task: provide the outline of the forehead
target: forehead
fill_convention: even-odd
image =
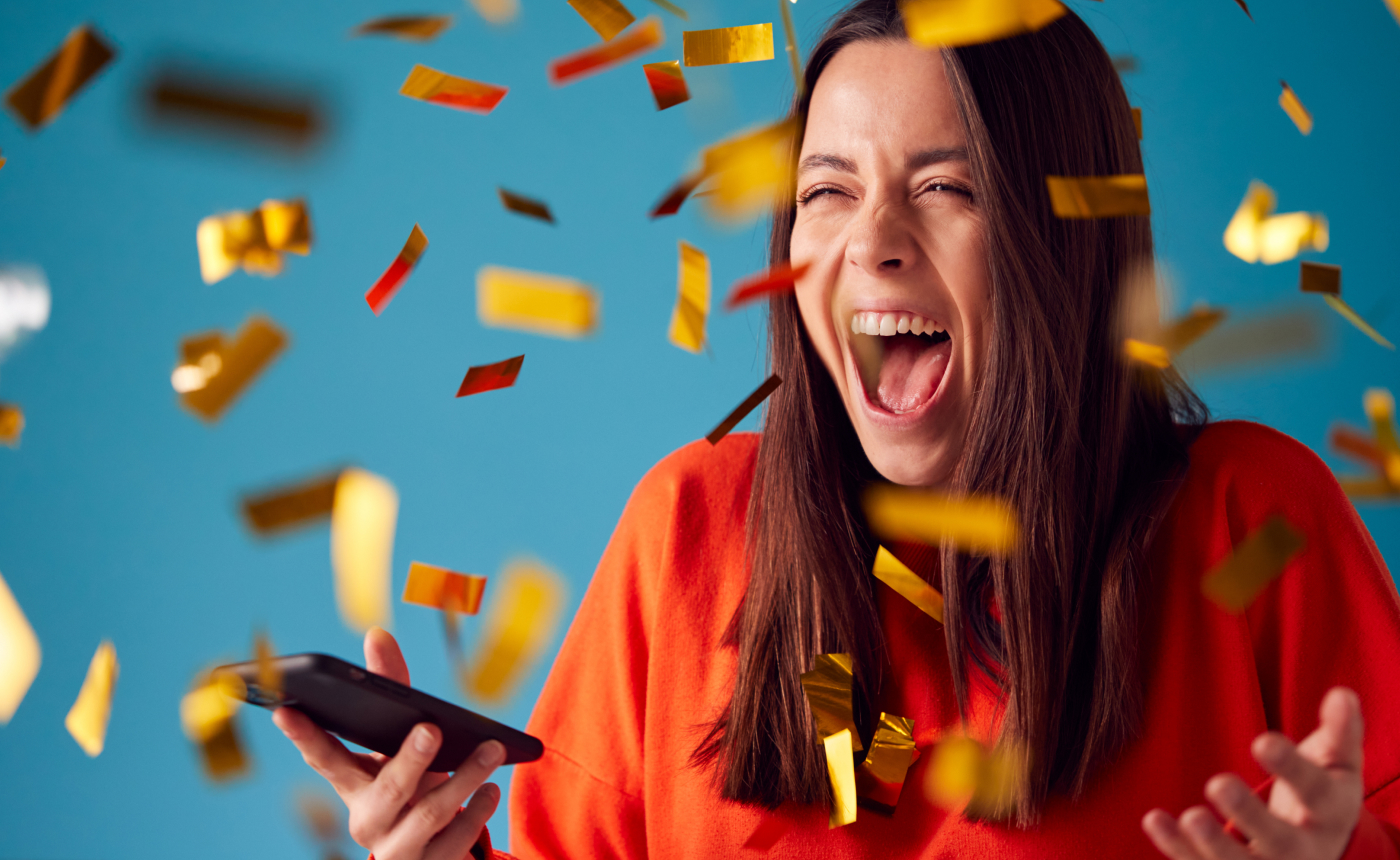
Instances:
[[[879,155],[899,157],[930,148],[964,148],[965,135],[940,52],[919,48],[902,40],[855,42],[841,49],[821,73],[811,97],[802,148],[804,155],[813,152],[832,153],[857,158]]]

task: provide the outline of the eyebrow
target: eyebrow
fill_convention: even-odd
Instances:
[[[938,148],[919,151],[906,159],[906,169],[912,171],[937,164],[955,161],[965,162],[970,160],[966,148]],[[831,168],[844,173],[855,174],[860,173],[854,161],[843,156],[825,153],[815,153],[802,159],[798,168],[803,171],[824,167]]]

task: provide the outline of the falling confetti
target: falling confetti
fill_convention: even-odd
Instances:
[[[349,628],[362,634],[372,626],[388,628],[391,612],[390,594],[392,555],[398,508],[398,496],[392,484],[383,478],[363,470],[352,468],[344,471],[337,482],[331,521],[331,553],[337,601],[342,619]]]
[[[333,509],[336,485],[342,471],[338,470],[291,485],[279,487],[244,497],[240,506],[251,530],[263,537],[317,523],[329,519]]]
[[[858,751],[863,749],[853,712],[852,690],[853,686],[853,663],[849,653],[818,654],[814,660],[814,667],[799,677],[815,722],[819,739],[824,739],[843,730],[849,730],[852,738],[851,745],[854,750]]]
[[[477,280],[477,307],[479,321],[489,327],[506,328],[559,337],[575,338],[589,335],[597,329],[600,313],[600,301],[595,291],[587,285],[572,279],[490,266],[479,269]]]
[[[478,614],[487,581],[486,577],[459,573],[437,566],[415,561],[410,564],[408,577],[402,597],[403,602],[426,606],[465,615],[474,615]]]
[[[635,17],[619,0],[568,0],[569,5],[595,30],[602,39],[609,40],[635,22]]]
[[[664,110],[690,100],[690,95],[680,63],[680,61],[669,61],[643,64],[643,70],[657,106],[657,110]]]
[[[600,72],[631,60],[664,44],[664,31],[659,19],[653,16],[645,19],[627,31],[604,43],[551,61],[548,67],[548,74],[551,84],[558,86],[570,83],[582,77]]]
[[[29,131],[34,132],[52,122],[64,109],[74,96],[111,62],[116,50],[95,30],[86,24],[72,31],[61,46],[40,66],[11,88],[6,96],[6,103]]]
[[[497,188],[498,194],[503,206],[508,210],[553,224],[554,220],[551,211],[545,202],[520,195],[502,188]]]
[[[884,547],[879,546],[872,570],[874,576],[919,609],[941,623],[943,619],[943,598],[937,590],[897,558]]]
[[[9,352],[30,335],[43,329],[48,322],[51,310],[51,293],[42,269],[32,266],[0,266],[0,362]]]
[[[769,60],[775,57],[771,23],[683,32],[683,57],[685,66],[703,66],[741,63]]]
[[[1319,213],[1296,212],[1275,215],[1276,199],[1273,191],[1262,182],[1254,181],[1250,185],[1242,202],[1226,229],[1224,236],[1225,248],[1245,262],[1272,264],[1291,260],[1304,250],[1326,251],[1329,243],[1328,221]]]
[[[405,15],[375,18],[360,25],[351,31],[351,36],[386,35],[409,41],[424,42],[433,40],[453,24],[453,15]]]
[[[207,217],[198,224],[196,237],[202,277],[206,284],[213,284],[223,279],[240,267],[250,273],[273,277],[281,272],[283,252],[305,256],[310,253],[312,241],[310,217],[305,202],[301,200],[283,201],[267,200],[257,209],[250,212],[235,211]]]
[[[919,757],[913,738],[914,724],[910,719],[882,712],[868,752],[855,774],[857,793],[862,804],[887,814],[893,814],[902,791],[908,770]]]
[[[524,355],[520,355],[497,363],[470,367],[460,386],[456,396],[462,397],[487,391],[510,387],[514,385],[523,364]]]
[[[71,735],[89,756],[96,757],[103,751],[119,669],[115,648],[110,641],[105,640],[98,645],[78,695],[65,720],[65,726]]]
[[[1076,177],[1046,176],[1046,181],[1054,213],[1058,218],[1079,219],[1147,215],[1151,212],[1145,176],[1141,174]]]
[[[782,384],[782,379],[776,374],[772,374],[752,393],[706,436],[707,441],[713,446],[718,444],[730,431]]]
[[[490,114],[508,93],[508,88],[480,82],[448,74],[416,63],[400,89],[400,93],[405,96],[438,105],[475,113]]]
[[[804,263],[794,267],[791,263],[785,262],[738,282],[733,285],[725,302],[725,310],[732,311],[742,305],[763,297],[793,290],[798,280],[806,273],[810,264]]]
[[[17,404],[0,403],[0,442],[12,448],[18,448],[25,423],[23,411]]]
[[[705,201],[707,213],[722,224],[741,224],[770,212],[774,205],[790,196],[793,182],[794,148],[799,129],[796,120],[789,119],[726,140],[707,148],[703,154],[702,174],[711,182]]]
[[[1204,595],[1229,612],[1236,614],[1243,612],[1263,590],[1266,586],[1281,574],[1285,566],[1306,544],[1304,536],[1291,527],[1282,516],[1275,515],[1247,536],[1227,558],[1212,568],[1202,580],[1201,587]]]
[[[365,299],[373,313],[378,316],[392,299],[407,277],[416,266],[428,245],[428,240],[416,222],[408,239],[390,267],[385,271],[365,295]]]
[[[974,495],[957,497],[940,491],[881,484],[868,489],[863,500],[866,516],[875,533],[890,539],[915,541],[936,546],[946,539],[963,551],[1005,556],[1015,547],[1019,531],[1015,511],[1004,502],[994,497]]]
[[[234,139],[271,145],[292,152],[305,151],[322,139],[328,125],[327,111],[314,87],[305,84],[281,82],[272,86],[260,79],[253,80],[231,75],[225,71],[175,63],[162,68],[145,84],[144,97],[147,116],[157,126],[202,132],[221,143]]]
[[[8,724],[24,698],[39,670],[41,662],[41,651],[38,639],[4,578],[0,575],[0,725]]]
[[[508,565],[500,578],[499,596],[486,620],[486,628],[477,649],[478,663],[466,673],[464,686],[471,695],[488,702],[504,702],[553,638],[564,599],[564,585],[559,576],[539,562],[522,560]]]
[[[832,805],[829,816],[829,827],[834,828],[850,824],[856,820],[857,812],[856,784],[853,757],[853,733],[847,728],[822,739],[830,781],[833,792]]]
[[[697,248],[681,240],[679,248],[678,298],[672,317],[668,337],[672,344],[694,353],[700,353],[705,343],[705,327],[710,304],[710,266],[708,257]]]
[[[1067,9],[1055,0],[902,0],[900,9],[910,42],[925,48],[954,47],[993,41],[1017,34],[1036,31],[1064,15]]]
[[[189,337],[181,343],[181,362],[172,374],[172,387],[180,394],[182,404],[203,420],[212,423],[218,420],[224,412],[285,348],[288,340],[286,334],[269,319],[255,314],[240,330],[232,342],[226,341],[222,333],[215,331]]]
[[[1292,88],[1284,81],[1280,81],[1282,91],[1279,97],[1279,104],[1303,135],[1309,135],[1313,127],[1313,118]]]
[[[245,689],[241,679],[226,673],[204,673],[197,679],[193,689],[183,697],[180,707],[181,723],[186,736],[198,746],[203,772],[213,782],[225,782],[248,775],[250,767],[235,721],[237,710],[244,701]]]

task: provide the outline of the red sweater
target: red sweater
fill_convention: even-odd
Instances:
[[[1270,728],[1298,740],[1315,729],[1320,698],[1334,684],[1357,690],[1366,720],[1364,779],[1366,807],[1346,858],[1396,858],[1400,831],[1400,744],[1400,601],[1381,557],[1353,508],[1323,463],[1304,446],[1270,429],[1243,421],[1211,424],[1191,449],[1189,473],[1150,553],[1149,618],[1143,630],[1145,713],[1142,735],[1075,800],[1054,796],[1034,829],[974,822],[934,806],[921,791],[932,745],[959,726],[942,627],[888,588],[876,586],[893,665],[876,707],[913,719],[921,760],[912,768],[892,818],[862,808],[854,825],[829,830],[826,809],[787,803],[775,813],[721,799],[712,773],[689,764],[702,725],[714,719],[731,695],[737,656],[721,637],[746,588],[744,524],[759,437],[733,434],[715,448],[699,441],[666,458],[641,481],[630,500],[562,647],[528,727],[548,747],[543,760],[516,768],[510,802],[512,850],[522,858],[732,857],[758,855],[743,846],[761,825],[783,831],[768,855],[781,858],[1149,858],[1158,855],[1139,827],[1143,813],[1156,806],[1176,813],[1203,800],[1203,785],[1214,774],[1229,770],[1258,785],[1268,776],[1248,755],[1251,739]],[[1230,615],[1201,596],[1201,575],[1275,512],[1306,534],[1307,546],[1242,616]],[[973,733],[990,733],[994,703],[986,696],[972,701]]]

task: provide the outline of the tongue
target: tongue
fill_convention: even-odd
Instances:
[[[881,407],[891,412],[902,413],[916,409],[932,397],[946,369],[952,343],[948,339],[934,345],[926,338],[913,335],[882,337],[883,357],[880,367],[876,400]]]

